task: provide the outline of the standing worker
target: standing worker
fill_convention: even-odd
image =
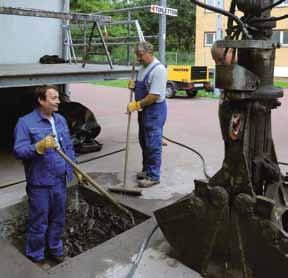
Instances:
[[[160,173],[162,150],[162,141],[163,127],[165,123],[167,115],[167,109],[165,97],[166,93],[167,73],[166,69],[153,54],[153,47],[151,43],[145,41],[137,42],[135,53],[138,61],[141,65],[136,78],[136,82],[129,80],[128,84],[128,88],[134,90],[135,94],[135,101],[129,103],[127,108],[128,112],[138,111],[139,137],[139,141],[142,151],[143,160],[142,161],[142,171],[137,173],[138,187],[147,188],[160,183]]]
[[[15,128],[14,134],[15,138],[14,149],[15,156],[19,159],[23,161],[27,183],[26,191],[28,196],[29,208],[29,214],[25,248],[25,254],[33,261],[41,264],[44,260],[45,247],[48,246],[50,258],[59,263],[64,261],[63,244],[61,238],[64,230],[65,218],[66,190],[66,183],[72,179],[72,169],[58,153],[54,149],[58,147],[71,159],[75,161],[75,156],[67,124],[63,116],[57,113],[59,104],[59,94],[55,86],[40,86],[35,91],[35,96],[36,108],[30,113],[20,118]],[[79,179],[81,174],[75,173]]]

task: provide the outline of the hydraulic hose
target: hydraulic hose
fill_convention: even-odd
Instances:
[[[94,157],[87,159],[82,160],[77,163],[80,164],[88,162],[95,160],[112,155],[116,154],[120,152],[125,151],[125,148],[124,148],[117,150],[109,153]],[[2,189],[15,185],[25,182],[26,182],[26,179],[22,179],[24,180],[21,180],[14,182],[6,184],[0,186],[0,189]]]
[[[205,160],[203,156],[196,150],[188,146],[181,143],[168,138],[164,136],[162,136],[164,139],[170,142],[180,146],[189,150],[193,152],[200,157],[201,161],[202,161],[203,171],[204,174],[207,179],[210,179],[210,176],[208,174]]]
[[[132,266],[127,275],[126,278],[133,278],[141,260],[144,253],[154,233],[157,229],[160,226],[156,225],[146,239],[145,238],[141,245],[139,251],[135,260],[133,261]]]
[[[122,148],[122,149],[117,150],[106,154],[95,157],[94,157],[87,159],[82,160],[77,163],[80,164],[88,162],[102,158],[112,155],[122,152],[126,150],[126,148]]]
[[[188,146],[181,143],[168,138],[169,137],[163,136],[164,139],[174,144],[178,145],[191,151],[198,155],[202,162],[203,168],[203,172],[206,178],[208,179],[211,177],[208,175],[206,163],[204,157],[196,150]],[[82,160],[77,163],[80,164],[96,160],[102,158],[119,153],[125,151],[125,148],[121,148],[121,149],[105,154],[87,159]],[[6,184],[0,186],[0,189],[8,188],[8,187],[16,185],[27,181],[24,179],[18,181]],[[288,163],[284,162],[278,162],[279,165],[283,165],[288,166]]]
[[[251,35],[249,34],[245,25],[241,20],[240,18],[239,18],[234,14],[222,9],[209,5],[208,5],[197,0],[191,0],[191,2],[201,7],[209,10],[226,16],[229,18],[230,18],[236,22],[243,33],[244,37],[248,38],[249,40],[251,37]]]

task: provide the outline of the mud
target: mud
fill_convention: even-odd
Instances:
[[[130,218],[118,211],[106,201],[100,198],[88,198],[82,191],[74,191],[74,197],[68,205],[66,217],[66,227],[64,235],[64,239],[65,252],[68,257],[73,257],[102,243],[129,229],[147,219],[145,215],[135,212],[134,211],[135,225],[132,224]],[[77,204],[77,192],[79,193],[79,204]]]
[[[132,211],[135,219],[135,225],[132,225],[130,218],[120,212],[113,206],[96,193],[82,187],[79,189],[76,185],[74,188],[69,190],[66,212],[66,222],[64,235],[63,236],[64,250],[66,257],[74,257],[104,242],[129,229],[147,219],[147,216],[136,211]],[[3,221],[0,224],[0,238],[8,240],[12,244],[23,253],[25,238],[25,231],[27,223],[27,212],[24,216],[19,210],[19,216],[9,220]]]

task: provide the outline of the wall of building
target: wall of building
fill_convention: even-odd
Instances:
[[[288,77],[288,45],[283,47],[283,44],[281,48],[276,50],[275,69],[275,76],[283,76]],[[288,6],[284,6],[282,7],[274,8],[272,15],[277,17],[286,14],[288,14]],[[273,30],[287,30],[288,32],[288,25],[287,18],[286,20],[282,20],[278,21],[275,29]]]
[[[195,51],[195,65],[205,65],[210,68],[215,67],[210,53],[211,46],[205,46],[204,42],[205,32],[216,32],[216,23],[217,17],[216,13],[209,11],[197,6],[196,11],[196,28]],[[227,23],[227,19],[223,15],[222,20],[222,30],[224,31],[226,27]],[[224,7],[226,11],[228,8],[228,1],[224,1]]]
[[[42,18],[8,15],[4,15],[0,14],[0,63],[3,64],[28,63],[37,63],[40,57],[46,54],[50,55],[54,54],[62,56],[62,21],[57,19]],[[1,6],[38,9],[56,11],[63,11],[63,0],[1,0]]]
[[[212,12],[202,9],[204,8],[197,7],[196,12],[196,29],[195,52],[195,65],[206,65],[210,68],[214,68],[214,63],[211,57],[210,50],[211,46],[204,46],[204,36],[205,32],[216,32],[216,14]],[[288,77],[288,46],[282,46],[281,48],[276,50],[275,71],[275,76],[283,76]],[[281,7],[273,8],[272,16],[279,16],[288,13],[288,6]],[[287,20],[277,21],[277,27],[273,30],[288,30]],[[227,23],[227,17],[222,16],[222,27],[224,36]],[[230,5],[231,1],[227,0],[224,3],[225,10],[229,10]],[[240,15],[240,12],[237,14]]]

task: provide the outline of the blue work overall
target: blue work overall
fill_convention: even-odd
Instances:
[[[47,245],[50,255],[55,256],[63,256],[63,243],[61,239],[64,230],[65,220],[65,212],[67,193],[65,177],[60,177],[56,185],[39,186],[35,185],[27,185],[26,190],[28,196],[29,208],[29,217],[26,237],[25,250],[25,254],[34,261],[40,261],[44,259],[45,245]]]
[[[143,168],[142,170],[146,172],[147,177],[153,180],[160,181],[160,173],[162,150],[162,141],[163,127],[165,123],[167,115],[167,108],[165,98],[162,102],[153,104],[144,108],[143,110],[138,112],[139,136],[139,142],[142,150],[143,160]],[[149,94],[149,90],[148,81],[150,74],[154,68],[161,64],[157,63],[147,72],[142,81],[136,81],[135,88],[135,100],[138,101],[144,98]]]
[[[15,129],[15,137],[14,152],[17,158],[23,160],[27,183],[26,191],[27,191],[29,206],[29,215],[25,248],[25,254],[33,260],[38,261],[44,259],[45,246],[47,245],[50,255],[59,256],[63,256],[63,244],[61,239],[64,229],[65,219],[66,189],[66,181],[72,180],[72,167],[54,150],[47,150],[43,155],[39,155],[35,149],[35,144],[48,135],[53,133],[52,127],[49,121],[36,109],[33,112],[19,119]],[[75,161],[75,156],[67,124],[65,119],[60,115],[54,112],[53,116],[61,148],[67,155],[71,159]]]

